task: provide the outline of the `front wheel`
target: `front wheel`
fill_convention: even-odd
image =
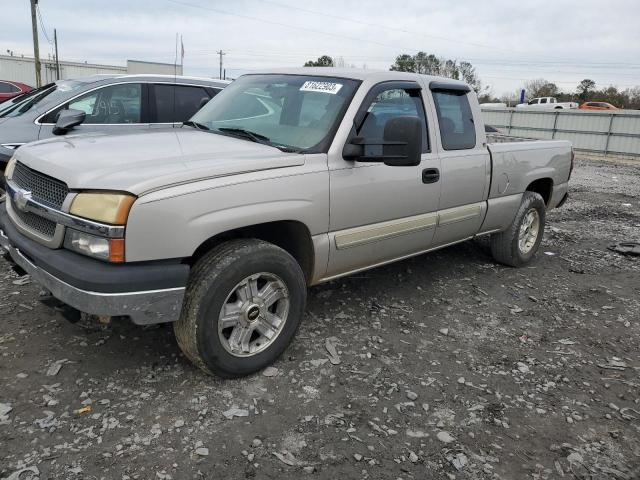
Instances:
[[[546,217],[546,207],[543,199],[540,194],[534,192],[526,191],[523,195],[521,203],[513,222],[506,231],[491,235],[491,248],[494,259],[499,262],[511,266],[518,267],[529,263],[536,254],[543,237]]]
[[[191,274],[180,319],[173,326],[178,344],[187,357],[205,372],[227,378],[233,378],[248,375],[264,368],[276,360],[286,348],[295,334],[302,318],[306,299],[306,285],[304,275],[297,261],[284,250],[272,244],[255,239],[228,241],[215,248],[196,263]]]

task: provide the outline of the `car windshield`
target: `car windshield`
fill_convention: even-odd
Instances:
[[[188,125],[215,133],[267,144],[286,150],[302,151],[312,149],[322,144],[334,133],[341,115],[346,109],[359,82],[352,80],[340,78],[297,75],[245,75],[228,86],[192,117]]]
[[[47,85],[36,90],[35,93],[30,92],[20,97],[20,101],[12,105],[8,108],[0,110],[0,117],[17,117],[45,102],[54,102],[57,100],[63,100],[68,98],[70,93],[77,91],[83,87],[87,83],[71,80],[63,80],[55,83]]]

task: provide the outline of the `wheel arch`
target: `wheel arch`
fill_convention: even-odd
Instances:
[[[304,274],[308,285],[313,277],[315,265],[315,255],[313,241],[308,227],[302,222],[295,220],[278,220],[241,227],[221,232],[205,240],[197,247],[188,261],[191,266],[214,247],[226,241],[242,238],[253,238],[265,241],[273,244],[288,252],[299,264]]]
[[[549,206],[552,196],[554,183],[552,178],[544,177],[545,178],[540,178],[533,181],[526,187],[525,191],[529,191],[537,193],[541,195],[544,201],[545,205]]]

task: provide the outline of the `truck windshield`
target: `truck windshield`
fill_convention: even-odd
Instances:
[[[0,111],[0,117],[17,117],[45,102],[52,102],[59,99],[65,99],[69,97],[70,93],[78,90],[87,83],[70,80],[63,80],[55,83],[47,85],[38,89],[35,93],[26,95],[17,103],[11,107]]]
[[[330,140],[359,83],[354,80],[339,78],[298,75],[245,75],[228,86],[193,116],[188,124],[215,133],[273,145],[284,150],[304,151],[316,148]]]

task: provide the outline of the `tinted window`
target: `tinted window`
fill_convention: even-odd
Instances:
[[[435,91],[433,95],[440,127],[440,131],[443,147],[446,150],[470,149],[475,147],[476,139],[475,126],[473,122],[473,117],[467,96],[464,92],[452,91]]]
[[[362,125],[357,134],[368,139],[377,139],[382,141],[386,124],[390,119],[405,116],[417,117],[421,120],[424,127],[423,132],[423,151],[428,151],[428,138],[426,128],[426,121],[422,99],[418,90],[394,89],[381,91],[367,108],[367,112]],[[376,146],[374,145],[365,147],[367,151],[364,151],[366,155],[382,155],[382,146]]]
[[[91,92],[72,101],[64,107],[83,111],[87,114],[84,124],[117,124],[140,123],[141,119],[141,84],[121,84],[104,87]]]
[[[12,90],[12,85],[8,83],[0,82],[0,93],[10,93],[15,91],[16,90]]]
[[[547,98],[542,98],[540,101],[541,104],[543,104],[547,103]]]
[[[154,85],[155,95],[156,117],[156,122],[161,123],[166,123],[183,122],[190,118],[209,101],[210,96],[204,88],[198,87],[162,84]]]

